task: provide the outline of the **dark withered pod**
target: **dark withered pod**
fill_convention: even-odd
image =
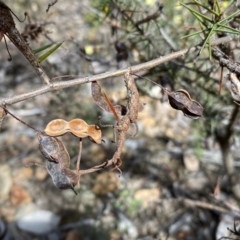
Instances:
[[[192,100],[188,92],[180,89],[180,90],[170,92],[165,90],[168,95],[169,102],[172,108],[176,109],[177,110],[181,110],[184,114],[185,116],[190,118],[193,119],[197,119],[201,117],[203,113],[203,108],[201,105],[201,104],[194,100]]]
[[[2,31],[5,35],[5,32],[7,32],[9,27],[15,27],[15,24],[13,18],[11,14],[11,10],[4,2],[0,1],[0,32]]]
[[[202,116],[203,112],[203,108],[197,101],[193,100],[192,100],[190,104],[186,107],[187,108],[181,111],[184,113],[185,117],[186,116],[193,119],[197,119]]]
[[[66,168],[64,169],[62,169],[58,163],[50,161],[47,161],[47,166],[46,164],[47,170],[48,172],[51,177],[54,184],[57,188],[63,190],[72,189],[77,196],[76,190],[75,192],[74,187],[75,186],[76,186],[79,180],[79,175],[75,172],[71,170]]]
[[[190,96],[185,90],[181,90],[180,88],[180,90],[169,92],[168,93],[169,102],[172,107],[177,110],[183,110],[186,106],[191,100]]]
[[[69,168],[70,164],[70,157],[63,143],[58,139],[54,137],[48,136],[41,133],[38,134],[39,148],[42,154],[48,161],[52,161],[58,163],[61,167],[62,168]]]

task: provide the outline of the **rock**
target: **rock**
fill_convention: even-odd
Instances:
[[[33,169],[31,168],[27,168],[23,167],[19,169],[14,172],[14,177],[13,181],[16,183],[17,183],[21,182],[25,180],[29,180],[32,177],[33,173]]]
[[[0,197],[1,201],[7,199],[12,185],[12,180],[11,171],[10,167],[6,164],[0,166],[0,181],[1,185],[0,190]]]
[[[183,161],[185,166],[188,171],[195,172],[199,171],[200,163],[196,156],[195,155],[192,150],[189,149],[184,152],[184,156]]]
[[[60,219],[60,217],[53,213],[49,211],[45,210],[37,210],[35,211],[30,213],[24,216],[20,219],[17,222],[18,227],[22,230],[39,235],[45,234],[53,230],[58,226]]]
[[[112,192],[118,189],[120,185],[119,179],[118,178],[116,174],[117,173],[109,172],[105,172],[100,174],[99,174],[96,179],[95,184],[93,188],[93,192],[98,195],[104,195],[110,192]]]
[[[159,200],[161,194],[159,188],[154,188],[152,189],[141,189],[135,192],[134,198],[141,201],[142,204],[144,208],[147,208],[151,202],[155,202]]]
[[[81,238],[80,239],[80,235],[76,230],[73,230],[69,231],[66,235],[65,240],[76,240],[76,239],[80,240]]]
[[[128,235],[130,240],[131,239],[136,239],[137,235],[138,237],[138,232],[136,227],[135,226],[132,221],[131,221],[125,216],[121,213],[119,213],[118,231],[119,230],[121,232],[126,232]]]
[[[30,195],[29,194],[26,189],[19,185],[15,185],[11,188],[10,193],[10,201],[15,205],[27,203],[31,202],[31,200],[32,200]]]
[[[219,224],[218,225],[216,232],[216,239],[219,239],[224,237],[229,240],[232,235],[228,228],[232,230],[234,230],[234,216],[229,214],[225,214],[227,215],[223,215],[221,220]],[[239,222],[236,223],[237,228],[238,230]],[[232,238],[230,239],[234,239],[236,238]]]

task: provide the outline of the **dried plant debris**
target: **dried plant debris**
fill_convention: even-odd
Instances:
[[[69,122],[66,121],[62,119],[55,119],[48,123],[44,131],[47,135],[52,136],[59,136],[69,132],[80,138],[84,138],[87,137],[92,141],[96,143],[101,144],[102,133],[101,132],[100,128],[96,125],[88,125],[84,120],[80,119],[74,119]]]
[[[107,99],[106,94],[102,93],[100,85],[95,81],[94,80],[91,84],[91,90],[92,96],[95,102],[99,107],[108,112],[115,114],[116,112],[117,118],[115,115],[116,120],[122,116],[126,114],[126,108],[122,105],[114,105],[110,104],[110,102],[108,98]],[[114,110],[111,107],[111,105],[113,106]]]
[[[228,82],[227,83],[227,87],[229,90],[234,100],[238,103],[240,103],[240,82],[238,77],[237,74],[233,73],[231,73],[227,75]]]
[[[122,162],[121,158],[121,154],[124,142],[126,138],[126,134],[132,122],[133,123],[137,125],[136,120],[137,122],[138,114],[140,107],[139,96],[135,81],[130,72],[130,71],[126,73],[124,77],[127,90],[127,99],[128,99],[126,108],[127,110],[126,115],[124,115],[121,119],[117,121],[117,124],[113,125],[102,125],[100,121],[100,125],[103,127],[112,127],[116,130],[118,131],[118,137],[116,140],[116,132],[115,135],[115,140],[117,143],[117,149],[114,154],[112,158],[108,161],[106,165],[109,166],[110,164],[114,164],[115,168],[113,169],[118,169],[120,172],[119,168]],[[101,89],[99,85],[98,86],[98,93],[96,97],[96,92],[92,92],[95,101],[99,106],[103,106],[104,105],[102,105],[98,103],[102,101],[101,93]],[[109,106],[105,107],[105,104],[103,109],[107,110]],[[136,132],[135,136],[138,133]]]
[[[59,1],[57,0],[54,1],[48,4],[48,6],[46,10],[47,13],[51,7]]]
[[[22,53],[28,60],[30,63],[34,68],[38,75],[42,80],[48,84],[49,84],[49,80],[48,78],[41,67],[31,48],[30,48],[28,43],[26,42],[24,38],[19,32],[15,25],[15,23],[11,14],[12,13],[13,13],[9,7],[4,3],[0,0],[0,40],[6,35],[10,40]],[[11,55],[9,59],[10,61],[11,59]],[[27,15],[25,12],[25,16]]]
[[[26,42],[28,41],[28,37],[32,40],[38,42],[39,37],[42,35],[46,37],[46,38],[52,42],[52,41],[48,35],[49,34],[52,32],[45,29],[46,25],[53,24],[53,22],[43,22],[35,21],[37,22],[32,22],[28,14],[27,16],[28,22],[25,26],[24,30],[21,35],[22,35]]]
[[[103,94],[100,85],[95,81],[93,81],[91,85],[91,90],[92,96],[96,104],[101,108],[106,111],[114,114],[116,120],[118,120],[122,117],[126,115],[128,110],[127,107],[124,106],[120,104],[112,104],[104,92]],[[145,103],[140,103],[139,101],[138,106],[138,112],[141,112],[144,108]],[[115,114],[116,112],[117,116],[116,118]]]
[[[1,127],[3,122],[6,115],[6,113],[4,109],[0,107],[0,130],[1,132]]]

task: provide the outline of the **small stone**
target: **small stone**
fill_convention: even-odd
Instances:
[[[81,238],[80,239],[80,235],[76,230],[73,230],[69,231],[66,235],[65,240],[76,240],[76,239],[80,240]]]
[[[12,180],[11,171],[10,167],[6,164],[0,166],[0,181],[1,185],[0,192],[0,199],[3,200],[8,198],[9,194],[12,184]]]
[[[17,221],[17,224],[20,229],[28,232],[36,234],[41,235],[45,234],[53,230],[58,226],[60,219],[60,217],[49,211],[43,210],[37,210],[26,215]]]
[[[31,202],[32,199],[31,198],[29,194],[26,189],[19,185],[16,185],[12,187],[10,191],[10,200],[12,204],[17,205]]]
[[[96,179],[95,184],[93,188],[93,192],[98,195],[104,195],[110,192],[112,192],[118,189],[120,185],[119,179],[118,178],[115,173],[111,172],[106,172],[99,174]]]
[[[24,180],[28,180],[32,177],[33,173],[33,169],[31,168],[27,168],[23,167],[19,169],[15,172],[14,173],[14,180],[13,178],[14,183],[18,183],[24,181]]]
[[[183,161],[185,166],[188,171],[195,172],[199,171],[200,163],[200,162],[194,154],[192,150],[187,150],[184,152],[184,156]]]
[[[141,189],[135,192],[134,198],[140,201],[141,201],[142,204],[144,208],[147,208],[151,202],[154,202],[159,200],[161,194],[159,188],[155,188],[151,189]]]
[[[129,220],[126,216],[120,213],[119,215],[118,230],[121,232],[126,232],[129,236],[130,239],[136,239],[138,235],[138,232],[136,227],[133,223],[133,222]]]

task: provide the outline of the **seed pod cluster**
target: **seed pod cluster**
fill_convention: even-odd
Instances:
[[[93,141],[96,143],[100,144],[101,142],[101,138],[102,136],[100,128],[96,125],[88,125],[84,120],[80,119],[74,119],[69,122],[66,121],[62,119],[56,119],[50,122],[49,122],[44,131],[47,135],[52,136],[59,136],[69,132],[80,138],[83,138],[88,137]]]
[[[46,159],[47,161],[46,166],[47,170],[50,175],[55,186],[60,189],[71,189],[76,193],[74,190],[74,186],[78,183],[80,176],[76,171],[73,171],[69,169],[70,165],[70,157],[63,143],[58,139],[54,137],[48,136],[41,133],[38,133],[39,148],[42,154]]]

